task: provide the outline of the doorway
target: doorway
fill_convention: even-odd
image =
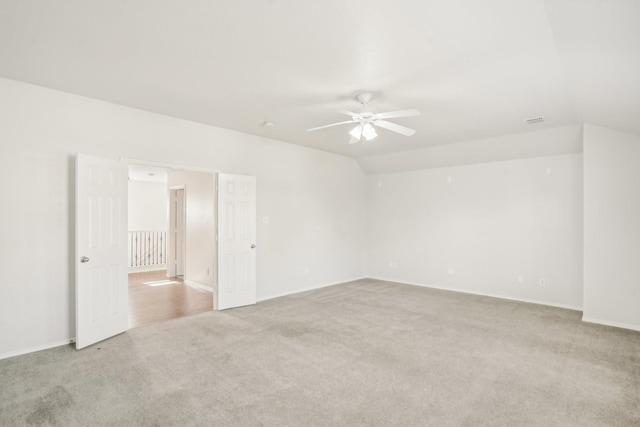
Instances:
[[[125,331],[129,328],[129,306],[127,249],[128,213],[128,165],[137,165],[159,167],[176,174],[184,173],[186,169],[172,165],[123,159],[115,160],[78,153],[76,157],[75,228],[76,272],[75,276],[76,316],[76,348],[80,349]],[[183,283],[174,283],[166,277],[159,283],[142,282],[145,286],[156,287],[175,285],[184,285],[208,290],[208,299],[217,310],[237,307],[256,303],[256,258],[255,254],[256,180],[253,176],[224,174],[205,171],[199,187],[198,182],[184,183],[189,190],[185,192],[185,250]],[[202,190],[206,197],[191,197]],[[171,249],[170,235],[163,239]],[[191,221],[191,213],[196,214],[195,221]]]
[[[130,164],[129,169],[129,264],[128,284],[129,304],[129,327],[136,327],[166,320],[198,314],[213,310],[212,286],[208,288],[192,280],[188,271],[187,230],[197,226],[198,218],[194,215],[187,215],[187,207],[189,196],[187,185],[196,183],[198,177],[192,177],[187,173],[169,168]],[[197,199],[205,196],[198,193],[198,187],[194,186],[191,204],[198,203]],[[199,266],[196,260],[191,263],[193,272]],[[209,174],[203,178],[213,180],[213,175]],[[207,269],[210,273],[213,269],[213,261]],[[215,232],[212,223],[210,233]],[[210,195],[211,203],[214,195]]]

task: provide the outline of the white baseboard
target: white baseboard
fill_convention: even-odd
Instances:
[[[617,322],[610,321],[588,317],[583,316],[581,321],[585,322],[604,325],[609,326],[625,329],[636,331],[640,331],[640,325],[633,325]]]
[[[189,280],[185,280],[182,282],[188,286],[192,287],[192,288],[213,293],[213,289],[209,287],[194,281]]]
[[[41,345],[31,347],[1,354],[0,355],[0,360],[13,357],[35,352],[49,349],[61,346],[68,345],[76,341],[74,339],[68,339],[66,340],[58,341]]]
[[[432,285],[428,285],[416,282],[402,281],[387,278],[375,277],[369,277],[372,279],[393,282],[429,288],[456,292],[490,297],[515,301],[536,304],[549,306],[579,311],[584,309],[580,306],[570,305],[566,304],[543,301],[525,298],[521,298],[496,294],[480,292],[472,290],[447,287]]]
[[[128,270],[129,273],[133,273],[150,272],[166,270],[168,265],[164,264],[163,265],[147,266],[129,267]]]
[[[294,291],[268,295],[257,298],[257,302],[260,302],[281,297],[287,296],[319,289],[332,286],[357,280],[366,279],[366,275],[361,277],[358,277],[325,284],[321,284],[301,289],[297,289]]]

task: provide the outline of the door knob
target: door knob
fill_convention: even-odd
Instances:
[[[255,249],[256,247],[255,243],[254,245],[253,243],[251,246],[251,249]]]
[[[89,262],[90,259],[88,257],[84,256],[83,255],[80,259],[81,264],[82,263],[86,263]]]

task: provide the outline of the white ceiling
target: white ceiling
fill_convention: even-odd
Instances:
[[[168,174],[166,168],[152,166],[146,165],[130,164],[128,168],[129,169],[128,176],[130,181],[144,182],[163,183],[168,183]]]
[[[0,0],[0,76],[137,108],[351,156],[357,158],[585,122],[640,134],[640,1],[632,0],[367,0],[304,0],[202,1],[144,0],[120,1],[77,0]],[[354,95],[364,89],[376,95],[370,105],[377,111],[417,108],[422,116],[394,120],[418,131],[414,137],[405,137],[380,129],[378,138],[364,144],[348,145],[348,125],[309,133],[305,129],[347,119],[337,109],[358,110]],[[543,115],[546,122],[528,126],[523,119]],[[260,125],[266,120],[276,123],[272,128]]]

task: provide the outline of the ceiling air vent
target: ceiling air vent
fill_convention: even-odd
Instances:
[[[535,124],[540,123],[544,121],[544,117],[543,116],[540,116],[531,118],[525,120],[526,123],[531,124]]]

